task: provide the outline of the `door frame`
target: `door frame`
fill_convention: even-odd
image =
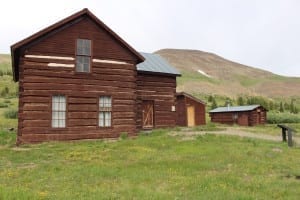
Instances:
[[[153,129],[155,126],[155,111],[154,106],[155,108],[154,104],[155,106],[154,100],[142,100],[142,121],[140,122],[142,122],[141,126],[142,124],[142,129]],[[152,126],[144,126],[144,103],[148,103],[148,105],[151,104],[152,106]]]
[[[186,105],[186,115],[187,125],[189,128],[189,110],[188,112],[190,106],[191,107],[193,108],[193,122],[194,122],[192,126],[190,127],[196,126],[196,114],[195,110],[196,110],[194,105]]]

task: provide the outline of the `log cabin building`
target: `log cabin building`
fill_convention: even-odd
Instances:
[[[263,124],[265,124],[267,120],[267,110],[263,107],[259,105],[250,105],[246,106],[235,106],[219,107],[210,111],[209,113],[211,118],[211,122],[221,123],[226,124],[232,125],[233,124],[237,124],[243,126],[253,126]]]
[[[176,126],[176,77],[181,74],[160,56],[156,54],[142,53],[141,54],[145,59],[145,61],[137,65],[137,128],[142,129],[163,128]]]
[[[50,26],[11,46],[12,64],[14,81],[19,81],[19,104],[18,123],[17,144],[56,140],[72,140],[81,139],[112,138],[119,137],[120,133],[125,132],[130,136],[136,135],[138,130],[145,128],[168,127],[176,125],[175,105],[176,101],[176,77],[181,75],[157,55],[140,53],[135,50],[87,9],[84,9]]]
[[[179,126],[192,126],[205,125],[206,123],[206,114],[205,109],[206,103],[199,99],[189,94],[184,92],[181,92],[176,94],[176,114],[177,112],[176,124]]]

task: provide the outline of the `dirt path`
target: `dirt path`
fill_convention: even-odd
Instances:
[[[280,142],[282,141],[282,136],[280,135],[276,136],[265,134],[255,133],[249,132],[232,127],[227,127],[226,130],[218,131],[182,131],[182,135],[186,136],[187,137],[191,137],[197,135],[211,134],[220,135],[228,135],[244,137],[260,139],[267,140],[275,141]],[[293,139],[294,142],[298,145],[300,145],[300,138],[294,136]]]
[[[222,131],[209,132],[209,133],[214,134],[231,135],[233,135],[243,137],[247,137],[260,139],[276,141],[280,141],[282,138],[279,136],[275,136],[263,134],[253,133],[237,129],[233,128],[227,128],[226,130]]]

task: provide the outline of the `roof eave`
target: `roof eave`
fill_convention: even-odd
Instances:
[[[176,96],[185,96],[190,98],[193,99],[193,100],[203,104],[206,105],[206,102],[203,101],[185,92],[180,92],[176,93]]]
[[[120,37],[106,25],[99,19],[86,8],[85,8],[80,11],[53,24],[41,30],[22,40],[12,45],[11,46],[11,50],[12,68],[14,75],[14,81],[18,81],[18,77],[16,72],[17,64],[18,64],[17,59],[18,56],[15,56],[16,52],[25,45],[26,45],[39,38],[42,37],[47,34],[75,19],[86,14],[87,15],[91,18],[108,32],[112,35],[134,55],[137,57],[137,63],[141,63],[141,62],[145,61],[145,58],[134,49]]]
[[[147,74],[157,75],[166,76],[179,77],[182,75],[180,74],[175,74],[160,72],[147,71],[143,70],[137,70],[138,73]]]

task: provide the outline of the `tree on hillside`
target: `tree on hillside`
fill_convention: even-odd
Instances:
[[[292,110],[289,104],[285,102],[283,105],[284,105],[284,110],[288,111],[288,110],[292,111]]]
[[[233,105],[232,100],[230,98],[226,98],[224,105],[224,106],[228,106],[229,104],[229,106]]]
[[[290,108],[290,113],[295,113],[295,108],[294,103],[295,99],[291,99]]]
[[[212,102],[213,100],[213,96],[211,95],[209,95],[208,100],[208,102]]]
[[[240,96],[239,98],[238,96],[237,103],[239,106],[243,106],[245,103],[243,97]]]
[[[274,110],[279,110],[280,106],[280,103],[276,102],[274,102]]]
[[[283,103],[281,101],[280,104],[279,110],[280,112],[284,112]]]
[[[274,110],[274,105],[273,101],[269,101],[269,110]]]
[[[214,109],[218,107],[217,103],[214,97],[212,100],[211,110],[212,109]]]
[[[299,112],[299,110],[295,105],[293,113],[296,114],[300,113]]]
[[[295,100],[296,102],[296,99],[291,99],[290,108],[290,113],[298,114],[299,113],[299,109],[297,107],[294,103]]]

